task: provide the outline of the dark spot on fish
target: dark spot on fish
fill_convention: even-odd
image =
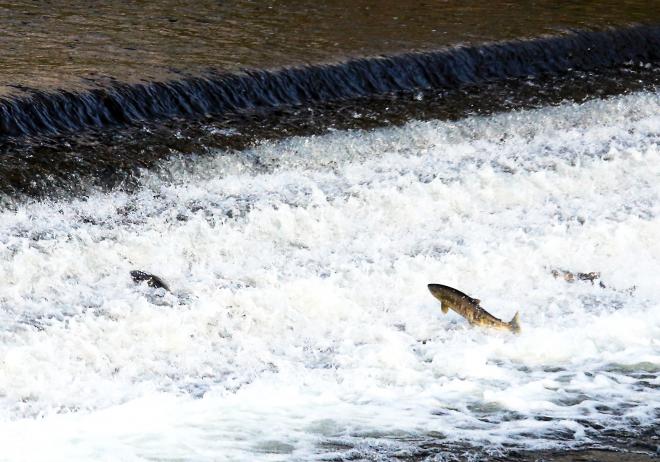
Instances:
[[[588,273],[577,273],[577,278],[580,280],[587,280],[592,282],[593,284],[593,281],[600,278],[600,273],[598,272],[590,272]]]

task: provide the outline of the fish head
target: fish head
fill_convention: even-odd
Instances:
[[[447,287],[443,285],[439,284],[428,284],[428,288],[432,295],[439,300],[442,301],[446,300],[448,292]]]
[[[441,309],[444,314],[447,314],[449,309],[449,304],[444,295],[446,293],[446,289],[444,289],[444,286],[437,284],[428,284],[428,288],[432,295],[441,302]]]

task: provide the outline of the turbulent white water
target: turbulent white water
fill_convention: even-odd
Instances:
[[[427,444],[441,450],[469,446],[493,450],[577,445],[599,440],[607,432],[638,432],[655,426],[660,415],[660,95],[645,93],[601,101],[448,122],[413,122],[403,127],[267,143],[244,153],[222,153],[190,163],[172,161],[158,174],[151,174],[138,194],[112,193],[77,201],[24,204],[0,216],[0,461],[288,460],[369,455],[411,455]],[[522,335],[472,329],[457,314],[444,315],[425,287],[430,281],[450,285],[478,298],[492,314],[508,320],[520,309]],[[136,268],[163,276],[174,294],[133,284],[128,273]],[[550,275],[552,269],[600,272],[605,288],[586,282],[567,283]]]

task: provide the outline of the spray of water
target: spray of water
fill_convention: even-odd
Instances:
[[[67,202],[43,201],[18,205],[0,216],[0,444],[3,460],[306,460],[316,457],[412,454],[423,444],[480,446],[488,451],[577,445],[601,440],[607,432],[641,432],[656,424],[659,410],[660,316],[657,275],[660,270],[660,94],[642,93],[606,100],[448,122],[413,122],[398,128],[338,133],[262,144],[242,153],[223,152],[191,162],[173,160],[145,177],[137,194],[109,193]],[[457,314],[443,315],[425,287],[430,281],[451,285],[475,297],[494,315],[506,319],[521,310],[521,336],[470,328]],[[568,283],[551,275],[554,268],[600,272],[605,288],[587,281]],[[133,284],[128,271],[138,268],[162,276],[173,292]]]

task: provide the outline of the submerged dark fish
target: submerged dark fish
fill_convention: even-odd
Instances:
[[[447,313],[450,308],[465,318],[472,325],[488,327],[510,331],[516,333],[520,333],[519,316],[518,311],[510,322],[503,321],[495,317],[479,306],[480,300],[471,297],[451,287],[439,284],[428,284],[428,288],[434,297],[440,300],[443,313]]]
[[[146,282],[148,286],[157,289],[162,288],[169,292],[170,290],[168,286],[160,277],[138,270],[134,270],[129,273],[136,284],[139,283]]]

